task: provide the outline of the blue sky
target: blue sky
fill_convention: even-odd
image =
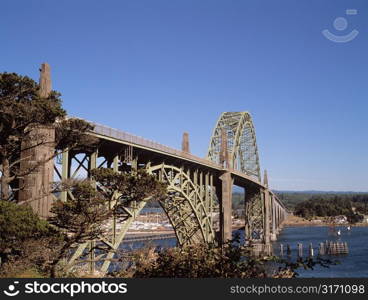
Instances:
[[[368,116],[368,2],[364,0],[217,0],[178,0],[34,1],[4,0],[1,4],[0,17],[0,71],[16,72],[38,79],[38,67],[45,60],[52,66],[53,88],[61,92],[68,113],[145,137],[180,149],[182,132],[189,131],[192,153],[205,157],[212,129],[222,111],[250,111],[255,124],[262,169],[268,169],[271,188],[293,190],[345,190],[368,191]],[[354,29],[360,31],[356,38],[346,43],[335,43],[325,38],[321,33],[324,28],[337,35],[346,35]],[[345,30],[335,30],[333,22],[338,17],[345,17],[349,24]],[[346,15],[346,9],[357,9],[357,15]]]

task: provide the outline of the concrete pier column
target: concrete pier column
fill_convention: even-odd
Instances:
[[[276,227],[276,232],[278,235],[279,231],[279,207],[277,203],[275,203],[275,215],[276,221],[275,219]]]
[[[245,223],[245,243],[248,244],[251,237],[251,228],[248,215],[249,214],[248,203],[249,200],[248,191],[246,188],[243,188],[244,196],[244,205]]]
[[[277,227],[275,228],[277,228],[277,232],[279,233],[280,217],[280,213],[279,206],[277,203],[276,208],[276,218],[277,216],[276,223]]]
[[[266,189],[262,191],[264,198],[264,241],[265,245],[271,244],[270,243],[270,198],[269,191],[270,190]]]
[[[271,241],[276,241],[277,239],[276,226],[276,222],[275,205],[275,199],[273,195],[271,197],[271,223],[272,221],[271,228],[271,233],[270,237]]]
[[[277,203],[275,200],[274,205],[274,211],[275,217],[274,215],[275,222],[274,220],[275,224],[275,233],[278,234],[278,210]]]
[[[62,153],[62,178],[60,179],[64,180],[68,179],[70,176],[71,157],[70,157],[68,148],[67,150],[66,148]],[[65,190],[64,189],[61,193],[61,201],[65,202],[67,199],[67,191]]]
[[[271,236],[270,229],[271,231],[270,217],[271,219],[271,196],[268,187],[268,179],[267,170],[264,170],[264,176],[263,183],[266,188],[262,191],[264,198],[264,243],[266,244],[270,244]]]
[[[222,244],[232,239],[232,221],[231,217],[232,213],[232,194],[233,180],[229,171],[225,171],[220,177],[221,182],[220,191],[222,192],[218,192],[218,196],[220,196],[220,243]],[[220,163],[223,167],[228,168],[229,166],[228,143],[228,139],[226,130],[222,128],[221,135]]]
[[[188,132],[184,132],[183,134],[182,143],[182,151],[188,153],[190,153],[189,140],[189,136]]]
[[[226,172],[220,177],[221,181],[221,188],[220,211],[220,243],[222,244],[232,239],[232,217],[231,219],[232,213],[232,192],[233,180],[230,172]]]

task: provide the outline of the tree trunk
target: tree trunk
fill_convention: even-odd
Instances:
[[[9,184],[10,174],[9,163],[8,159],[4,158],[2,161],[2,167],[1,186],[1,200],[3,200],[8,201],[10,197],[10,191]]]
[[[58,263],[62,260],[64,256],[67,251],[71,247],[72,243],[68,242],[70,243],[67,243],[62,247],[57,255],[51,263],[50,266],[50,277],[52,278],[56,278],[57,276],[57,267]]]

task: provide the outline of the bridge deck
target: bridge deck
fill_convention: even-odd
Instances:
[[[93,132],[97,135],[113,139],[116,141],[122,141],[124,144],[128,144],[139,148],[148,149],[160,153],[186,160],[192,161],[213,169],[222,170],[222,166],[215,163],[209,160],[201,158],[192,154],[173,148],[167,146],[141,137],[130,134],[126,132],[89,121],[88,122],[95,126]]]
[[[255,184],[257,186],[266,188],[258,179],[233,169],[227,169],[222,166],[211,161],[177,149],[166,146],[157,142],[116,129],[100,124],[86,120],[94,126],[93,134],[98,137],[109,140],[113,142],[121,143],[143,149],[151,151],[186,161],[192,162],[208,168],[223,172],[230,171],[234,178],[235,184],[243,186],[247,183]],[[276,197],[277,201],[284,207],[283,203]],[[275,194],[271,191],[272,194]]]

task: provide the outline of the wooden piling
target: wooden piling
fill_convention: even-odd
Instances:
[[[302,243],[298,243],[298,255],[299,257],[303,257],[303,244]]]
[[[310,243],[309,248],[309,257],[313,257],[314,255],[314,251],[312,243]]]
[[[319,255],[335,255],[348,254],[349,251],[348,248],[347,242],[339,242],[327,241],[324,243],[320,243],[319,250]]]
[[[284,249],[283,244],[280,244],[280,256],[284,256]]]
[[[319,246],[318,256],[319,255],[325,255],[326,251],[325,253],[325,244],[324,243],[320,243]]]

